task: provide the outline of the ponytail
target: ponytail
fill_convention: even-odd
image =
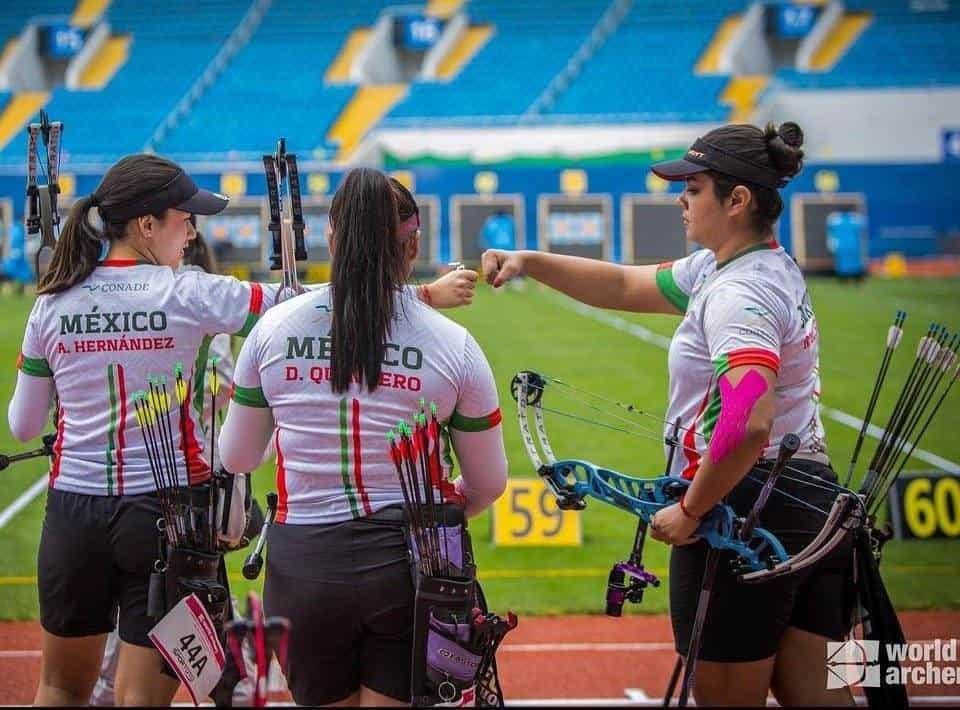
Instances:
[[[104,237],[89,221],[89,211],[94,205],[95,198],[91,195],[78,199],[72,207],[54,249],[49,267],[38,285],[37,294],[52,294],[66,290],[87,278],[94,270],[98,262]]]
[[[396,196],[387,177],[375,169],[360,168],[351,171],[346,175],[331,203],[330,220],[333,225],[331,286],[333,311],[332,326],[331,387],[335,393],[345,392],[355,378],[372,392],[378,388],[390,325],[394,317],[395,298],[403,278],[404,258],[402,247],[396,233],[398,221]]]

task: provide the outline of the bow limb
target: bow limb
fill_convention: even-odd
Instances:
[[[746,583],[755,583],[765,581],[805,569],[824,558],[838,546],[855,529],[865,524],[865,515],[862,502],[855,494],[846,493],[838,495],[835,500],[824,524],[817,536],[801,551],[769,569],[750,572],[739,575],[739,580]]]

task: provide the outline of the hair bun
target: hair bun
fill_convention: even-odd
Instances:
[[[793,148],[799,148],[803,145],[804,139],[804,135],[802,130],[799,125],[793,122],[784,122],[779,128],[777,132],[785,144]]]
[[[783,178],[788,179],[796,175],[802,169],[804,152],[799,148],[803,145],[804,137],[801,127],[793,122],[785,122],[778,128],[771,123],[767,125],[764,136],[767,146],[768,153],[773,164]]]

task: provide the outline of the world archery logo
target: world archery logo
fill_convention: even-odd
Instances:
[[[831,690],[850,686],[881,687],[881,675],[879,661],[880,642],[868,640],[850,640],[843,642],[827,642],[827,689]]]

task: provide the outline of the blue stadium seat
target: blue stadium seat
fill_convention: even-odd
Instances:
[[[57,89],[47,109],[52,118],[65,121],[64,147],[68,152],[90,156],[100,155],[112,157],[141,150],[157,126],[191,86],[243,15],[246,5],[229,0],[166,0],[160,12],[156,6],[132,0],[119,0],[110,5],[106,16],[114,33],[131,33],[133,37],[128,60],[102,91],[80,92]],[[24,149],[13,141],[3,152],[4,159],[12,150],[18,156]]]
[[[214,146],[221,150],[229,149],[241,152],[268,152],[280,134],[286,136],[291,150],[305,153],[324,144],[327,131],[356,89],[352,86],[325,86],[323,75],[352,29],[373,24],[382,8],[389,4],[383,0],[353,0],[349,3],[305,3],[294,0],[276,0],[250,41],[233,60],[223,75],[201,98],[187,118],[159,147],[160,152],[172,154],[200,152]]]
[[[446,123],[457,117],[473,117],[474,123],[518,116],[524,113],[584,41],[606,8],[606,3],[589,0],[557,0],[546,6],[538,0],[474,0],[466,7],[472,24],[493,24],[494,35],[450,84],[418,83],[413,86],[406,100],[397,105],[384,121],[383,125]]]
[[[783,85],[799,88],[876,88],[960,85],[960,3],[946,3],[944,10],[912,11],[909,3],[893,0],[862,0],[858,2],[846,2],[848,11],[870,11],[874,19],[832,70],[824,73],[807,73],[788,70],[778,72],[777,79]]]

